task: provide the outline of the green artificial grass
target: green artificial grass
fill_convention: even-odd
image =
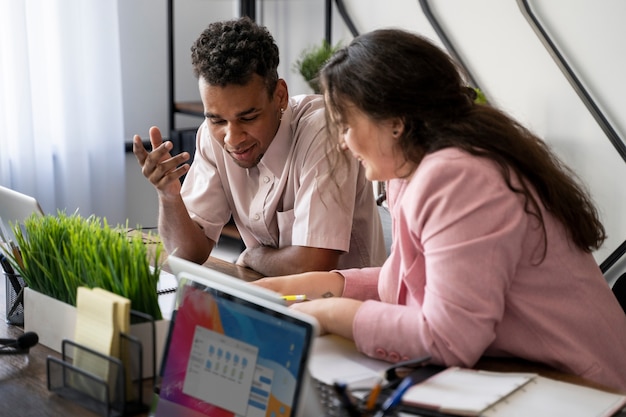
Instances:
[[[156,290],[161,268],[159,261],[162,251],[160,241],[154,249],[154,253],[150,254],[141,233],[127,234],[128,227],[111,228],[106,221],[94,216],[83,218],[76,214],[70,216],[60,211],[57,216],[47,215],[30,217],[24,223],[23,227],[12,227],[20,250],[21,259],[12,259],[15,268],[29,288],[74,306],[76,305],[77,288],[82,285],[91,288],[99,287],[130,299],[132,309],[149,315],[156,320],[162,319]],[[149,267],[152,258],[153,268]]]

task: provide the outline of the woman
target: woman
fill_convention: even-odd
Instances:
[[[591,254],[605,240],[605,232],[590,196],[540,139],[499,110],[476,102],[474,90],[467,88],[460,73],[446,53],[419,36],[399,30],[379,30],[361,36],[333,56],[321,73],[327,116],[341,148],[349,151],[364,165],[368,179],[387,182],[387,196],[393,222],[393,244],[389,258],[382,267],[323,272],[263,279],[258,284],[285,294],[305,294],[314,301],[292,306],[317,317],[323,331],[350,337],[364,354],[394,362],[430,354],[436,363],[471,367],[483,356],[524,358],[626,392],[626,318]]]

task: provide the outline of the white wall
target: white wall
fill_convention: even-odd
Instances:
[[[531,28],[514,0],[430,0],[431,8],[442,24],[476,80],[491,101],[505,109],[545,139],[590,189],[600,209],[609,237],[603,248],[595,254],[601,263],[626,237],[626,188],[621,184],[626,175],[626,165],[568,82]],[[626,15],[626,2],[619,0],[553,0],[549,1],[531,0],[533,6],[578,74],[602,108],[606,110],[613,126],[622,137],[626,122],[620,116],[626,109],[626,86],[621,77],[626,71],[626,58],[620,52],[626,29],[619,19]],[[128,140],[135,133],[145,134],[150,125],[158,125],[167,132],[167,68],[165,0],[124,0],[119,2],[122,19],[123,65],[126,129]],[[292,95],[309,91],[306,84],[292,68],[301,51],[324,38],[324,0],[266,0],[258,2],[257,20],[266,25],[276,38],[281,50],[281,76],[287,80]],[[201,30],[211,21],[237,16],[236,0],[176,0],[176,100],[198,100],[196,81],[191,73],[188,48]],[[345,0],[346,6],[358,30],[362,32],[382,27],[395,26],[419,32],[440,43],[417,0]],[[139,174],[133,159],[129,158],[129,183],[128,196],[131,224],[138,222],[153,226],[156,218],[156,197],[145,180],[131,178]],[[333,18],[333,43],[350,41],[351,35],[335,11]],[[195,126],[199,121],[188,118],[177,122],[182,126]]]

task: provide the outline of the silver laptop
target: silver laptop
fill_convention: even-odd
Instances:
[[[43,215],[43,211],[37,200],[33,197],[16,191],[6,187],[0,186],[0,218],[1,226],[0,230],[5,234],[4,238],[14,240],[13,230],[12,226],[23,222],[33,214]]]
[[[206,281],[207,285],[211,283],[218,283],[226,286],[230,288],[235,288],[239,290],[276,303],[282,304],[286,303],[280,294],[264,288],[250,284],[238,278],[212,269],[181,258],[170,254],[167,259],[168,264],[172,273],[178,277],[183,273],[187,273]]]
[[[282,305],[216,282],[209,282],[186,272],[180,272],[176,306],[162,367],[159,388],[151,414],[156,417],[183,416],[294,416],[298,415],[315,417],[304,410],[304,399],[307,388],[307,366],[314,339],[318,331],[318,324],[313,318]]]

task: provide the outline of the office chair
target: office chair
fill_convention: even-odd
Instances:
[[[382,205],[377,206],[382,226],[385,245],[387,256],[391,255],[390,254],[390,250],[392,241],[391,230],[392,230],[390,213],[388,208]]]
[[[626,273],[623,273],[616,281],[612,287],[612,291],[626,314]]]
[[[376,202],[380,218],[383,231],[384,240],[387,256],[391,255],[390,254],[390,249],[392,241],[392,233],[391,218],[389,210],[383,203],[385,202],[386,198],[386,194],[385,183],[381,182],[377,183],[378,191],[378,195],[376,199]]]

